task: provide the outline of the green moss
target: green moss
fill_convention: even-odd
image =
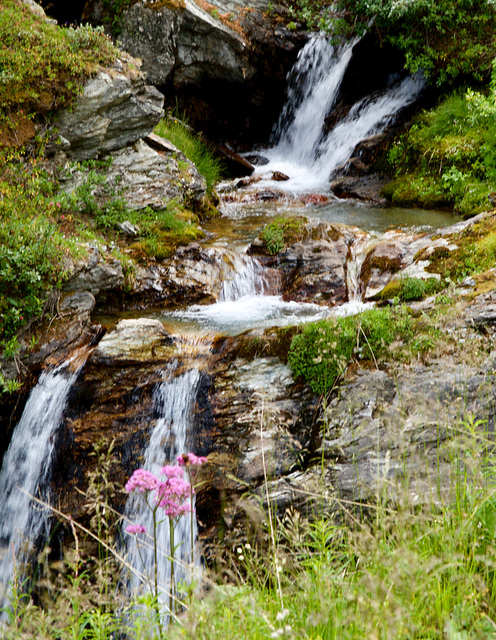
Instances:
[[[276,255],[285,250],[287,246],[304,239],[307,234],[306,224],[307,222],[306,218],[299,216],[290,217],[277,218],[266,225],[259,236],[270,255]]]
[[[413,207],[418,206],[429,209],[433,209],[443,207],[452,204],[452,200],[446,192],[441,181],[437,178],[431,176],[410,174],[402,176],[387,184],[382,190],[382,195],[387,198],[394,204],[398,206],[409,207]]]
[[[456,236],[451,239],[451,243],[455,244],[457,248],[450,251],[445,248],[436,249],[427,259],[431,262],[427,270],[432,272],[439,273],[443,279],[448,280],[458,281],[470,275],[481,273],[496,267],[496,218],[493,214],[470,226]]]
[[[375,300],[387,300],[396,299],[401,302],[406,302],[420,300],[441,290],[446,287],[443,283],[434,278],[423,279],[406,277],[393,280],[387,284],[385,288],[374,297]]]

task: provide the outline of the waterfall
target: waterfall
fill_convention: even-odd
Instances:
[[[416,99],[426,84],[421,74],[413,77],[407,77],[401,83],[390,88],[384,94],[374,98],[365,98],[355,104],[346,118],[335,126],[329,135],[315,150],[316,159],[313,166],[316,176],[323,180],[327,180],[334,171],[348,160],[357,144],[362,140],[383,130],[391,121],[398,112]]]
[[[300,52],[291,74],[287,100],[271,138],[276,144],[275,152],[283,158],[289,153],[294,161],[304,164],[313,160],[315,150],[321,138],[326,116],[336,101],[342,81],[352,54],[352,49],[356,40],[336,50],[323,36],[310,39]]]
[[[164,374],[166,378],[154,391],[154,411],[159,416],[144,454],[143,468],[159,476],[162,467],[168,463],[174,464],[176,456],[187,452],[187,440],[200,374],[198,369],[192,369],[175,377],[178,361],[172,361]],[[149,538],[141,534],[138,539],[132,535],[126,534],[125,540],[128,562],[134,569],[129,581],[129,588],[134,592],[139,592],[143,585],[153,581],[155,568],[154,561],[154,551]],[[176,584],[188,578],[188,565],[192,562],[191,549],[196,537],[196,519],[185,516],[178,520],[175,532],[175,543],[180,545],[175,550],[175,570]],[[170,577],[170,544],[168,522],[163,522],[157,526],[157,545],[159,550],[157,562],[158,584],[161,585],[164,601],[168,598]],[[153,533],[153,521],[151,511],[144,502],[142,495],[132,494],[128,499],[125,509],[125,516],[129,521],[143,525],[148,533]]]
[[[380,240],[376,237],[364,233],[355,237],[353,242],[349,247],[346,265],[346,281],[348,297],[348,305],[355,303],[361,303],[362,299],[362,287],[361,272],[363,264],[370,251],[377,243]]]
[[[326,135],[325,130],[325,120],[337,99],[343,78],[352,55],[352,49],[356,41],[335,49],[321,36],[309,41],[301,51],[291,76],[291,85],[288,91],[288,99],[272,136],[275,146],[263,152],[270,162],[259,168],[257,173],[268,176],[275,170],[288,174],[290,180],[278,183],[278,188],[294,192],[318,190],[328,190],[330,177],[335,170],[347,162],[359,142],[382,131],[394,118],[399,111],[416,100],[426,83],[421,73],[393,84],[384,93],[362,99],[353,106],[348,115]]]
[[[21,418],[14,431],[10,445],[5,455],[0,473],[0,512],[2,516],[0,522],[0,580],[3,590],[7,590],[9,582],[14,578],[14,571],[19,570],[28,557],[30,551],[40,537],[48,538],[50,510],[32,502],[31,495],[48,502],[50,497],[46,485],[49,476],[54,448],[54,435],[62,420],[69,393],[86,359],[86,355],[62,364],[51,370],[42,373],[37,384],[31,392]]]
[[[245,296],[253,296],[263,294],[267,291],[269,285],[266,273],[259,262],[255,259],[245,254],[233,255],[233,264],[228,278],[224,282],[219,297],[219,302],[233,302]]]

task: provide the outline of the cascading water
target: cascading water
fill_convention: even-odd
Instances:
[[[200,375],[199,370],[194,368],[180,375],[174,376],[179,362],[175,359],[164,373],[165,379],[154,391],[154,412],[159,416],[144,454],[143,468],[159,476],[162,467],[170,462],[174,463],[176,456],[187,452],[187,438]],[[154,551],[151,539],[143,535],[138,536],[127,535],[125,540],[128,562],[133,569],[129,581],[129,587],[132,592],[138,592],[154,580],[155,566]],[[176,584],[189,578],[188,572],[193,568],[191,555],[196,539],[196,519],[185,516],[179,519],[175,531],[175,541],[178,546],[175,552],[175,572]],[[165,600],[169,594],[171,574],[169,527],[163,522],[157,526],[157,572],[158,584]],[[130,522],[142,524],[150,535],[153,531],[153,519],[151,510],[147,507],[140,495],[133,494],[128,499],[125,510],[125,516]]]
[[[337,99],[343,78],[352,55],[352,49],[356,40],[336,50],[325,37],[315,37],[310,40],[300,52],[291,74],[292,81],[289,86],[287,101],[271,136],[275,146],[272,153],[284,159],[289,153],[292,160],[302,165],[312,163],[314,159],[314,151],[321,139],[326,116],[334,105]]]
[[[269,283],[266,273],[258,261],[245,254],[233,255],[231,271],[228,278],[224,280],[222,288],[219,297],[219,302],[233,302],[245,296],[253,296],[266,293],[269,287]]]
[[[217,303],[209,305],[194,305],[188,309],[171,313],[173,317],[188,321],[192,320],[212,330],[230,334],[237,334],[248,329],[294,324],[323,318],[330,313],[328,309],[318,305],[291,301],[285,302],[280,295],[269,295],[270,285],[266,272],[255,258],[244,254],[232,257],[231,276],[226,277]]]
[[[54,447],[54,435],[61,423],[69,394],[86,359],[85,354],[42,374],[35,388],[31,391],[22,416],[14,431],[10,445],[5,455],[0,473],[0,581],[4,597],[15,572],[29,556],[30,547],[41,537],[47,538],[49,531],[49,509],[43,508],[33,502],[31,495],[49,504],[50,498],[46,485],[50,471]]]
[[[292,74],[292,86],[288,93],[288,101],[276,126],[273,138],[275,142],[273,147],[263,152],[270,162],[257,171],[263,176],[277,170],[287,174],[290,179],[285,182],[278,182],[278,188],[293,192],[328,190],[330,175],[348,160],[357,144],[362,140],[381,131],[399,111],[417,99],[426,83],[421,75],[410,77],[391,87],[381,95],[364,99],[355,104],[346,118],[337,124],[327,136],[324,131],[325,120],[337,98],[344,75],[352,54],[353,42],[335,50],[322,36],[311,40],[301,51]]]

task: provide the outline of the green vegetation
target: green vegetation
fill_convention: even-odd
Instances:
[[[223,553],[223,574],[207,571],[203,576],[208,588],[202,597],[191,597],[184,605],[185,611],[169,625],[166,636],[171,639],[217,640],[228,637],[257,639],[282,638],[409,640],[416,637],[437,640],[492,640],[496,631],[496,550],[494,543],[496,520],[496,488],[492,471],[494,467],[493,441],[485,423],[469,417],[454,424],[438,426],[448,431],[448,439],[439,452],[440,459],[449,460],[452,471],[449,478],[438,478],[447,489],[423,493],[420,503],[409,494],[406,478],[395,483],[379,476],[374,481],[377,500],[370,505],[328,496],[324,477],[321,486],[324,511],[305,516],[291,509],[267,519],[248,538]],[[13,591],[3,636],[7,640],[21,640],[34,637],[109,640],[119,633],[132,640],[155,640],[161,636],[155,622],[154,598],[141,596],[138,607],[119,598],[123,590],[109,587],[118,576],[117,557],[85,558],[85,545],[81,543],[71,561],[50,567],[45,556],[45,588],[37,592],[37,604],[18,586]],[[94,518],[115,518],[107,502],[109,484],[104,480],[90,502]],[[70,525],[79,543],[84,533],[76,522]],[[339,520],[328,514],[335,510],[341,514]],[[309,498],[318,499],[315,488]]]
[[[207,143],[186,124],[177,118],[171,116],[163,119],[155,129],[155,133],[167,139],[179,149],[197,168],[200,173],[205,177],[207,185],[207,191],[210,196],[213,193],[214,185],[221,179],[223,170],[222,162],[216,157]]]
[[[24,163],[16,152],[3,153],[0,159],[0,348],[8,352],[16,351],[16,332],[31,319],[41,315],[47,290],[60,284],[64,274],[63,259],[67,245],[53,218],[57,208],[53,198],[54,186],[47,173],[36,160]]]
[[[391,280],[381,292],[375,296],[374,300],[394,300],[400,302],[418,301],[445,288],[446,284],[442,281],[434,278],[430,278],[426,280],[412,277],[406,277]]]
[[[452,250],[442,247],[435,249],[432,253],[426,252],[425,258],[431,262],[428,271],[440,274],[443,280],[457,282],[470,275],[480,274],[493,268],[496,264],[496,221],[494,215],[490,215],[469,226],[452,239],[458,248]],[[422,253],[418,258],[423,259]]]
[[[239,577],[239,586],[216,586],[208,599],[192,606],[186,617],[185,630],[172,629],[172,638],[182,637],[209,640],[228,637],[261,638],[298,638],[362,640],[366,638],[409,640],[413,638],[490,640],[496,632],[496,595],[494,533],[496,506],[494,487],[485,476],[487,456],[479,472],[470,455],[481,455],[485,435],[475,433],[474,422],[469,421],[456,426],[458,451],[449,453],[456,468],[465,470],[453,475],[453,494],[450,501],[432,496],[432,504],[415,507],[403,488],[395,487],[400,500],[404,497],[405,505],[397,510],[381,501],[381,492],[378,488],[379,503],[372,508],[371,518],[347,527],[317,516],[312,522],[291,511],[277,523],[275,552],[247,543],[233,553],[230,570]],[[336,502],[353,520],[352,505]],[[469,485],[468,476],[472,479],[474,473],[480,484]],[[281,585],[280,591],[275,585],[277,574]]]
[[[56,109],[70,104],[80,91],[83,80],[94,72],[100,64],[109,63],[117,57],[117,51],[102,29],[88,26],[61,28],[36,16],[22,3],[16,0],[4,0],[0,6],[0,40],[2,44],[0,51],[0,146],[19,146],[32,139],[37,132],[36,125],[43,125]]]
[[[306,218],[294,216],[292,217],[286,217],[276,218],[265,226],[259,236],[270,255],[276,255],[285,250],[287,245],[303,240],[306,234]]]
[[[104,162],[92,161],[75,165],[71,170],[72,177],[80,176],[79,183],[71,193],[59,195],[58,200],[63,210],[68,212],[79,233],[92,226],[106,235],[120,236],[121,240],[127,236],[120,225],[130,223],[134,229],[134,239],[129,246],[130,254],[139,259],[145,257],[162,260],[170,256],[178,245],[187,243],[203,236],[202,230],[195,224],[199,219],[181,204],[171,201],[167,203],[167,207],[161,210],[154,210],[149,207],[139,210],[130,210],[122,196],[118,184],[113,184],[107,179],[106,171],[110,166],[112,160],[109,156]]]
[[[496,41],[494,35],[496,28],[496,6],[492,0],[339,0],[335,2],[316,0],[296,0],[292,8],[296,16],[314,28],[325,28],[336,36],[344,35],[348,38],[370,31],[374,31],[379,40],[390,42],[405,55],[405,68],[412,73],[421,70],[439,85],[448,83],[459,76],[470,76],[479,80],[489,74],[492,61],[496,54]]]
[[[496,186],[496,154],[494,142],[496,134],[496,79],[494,71],[489,95],[469,89],[461,93],[455,93],[441,101],[437,108],[419,115],[407,133],[402,136],[390,150],[388,155],[390,164],[397,176],[382,192],[395,204],[406,206],[417,204],[429,208],[444,206],[452,206],[456,212],[465,217],[473,215],[492,208],[492,199]]]
[[[355,316],[324,320],[304,325],[300,333],[294,336],[288,355],[288,362],[294,375],[303,377],[315,393],[324,394],[331,390],[353,360],[372,360],[376,363],[390,354],[389,347],[394,341],[404,345],[413,335],[413,321],[405,309],[394,309],[385,308],[371,310]]]

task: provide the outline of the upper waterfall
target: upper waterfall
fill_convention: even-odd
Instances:
[[[278,183],[278,188],[294,192],[328,190],[330,175],[348,161],[358,143],[369,136],[379,133],[402,109],[416,100],[426,83],[421,74],[398,81],[391,80],[391,84],[385,91],[363,98],[354,105],[348,114],[328,133],[325,129],[325,121],[337,99],[346,70],[351,59],[354,41],[335,49],[324,37],[319,36],[310,40],[301,51],[291,74],[287,102],[275,127],[272,137],[273,147],[263,152],[270,162],[258,170],[262,177],[270,175],[274,171],[280,171],[290,176],[288,181]]]

